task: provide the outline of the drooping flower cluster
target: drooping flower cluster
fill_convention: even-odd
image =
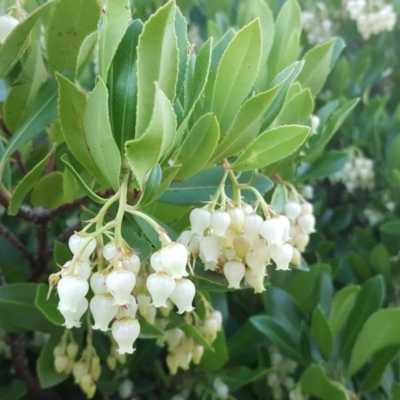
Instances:
[[[303,11],[301,14],[302,22],[302,26],[307,36],[308,42],[311,44],[316,44],[321,43],[328,40],[333,37],[333,22],[329,19],[325,8],[322,3],[319,3],[322,9],[318,10],[320,12],[308,11]]]
[[[348,160],[342,169],[331,176],[329,180],[333,183],[339,182],[345,185],[346,189],[349,193],[353,193],[357,189],[372,191],[374,187],[374,182],[375,176],[373,168],[374,164],[373,160],[365,157],[350,150]]]
[[[356,22],[357,29],[363,38],[367,39],[374,35],[378,34],[385,31],[393,31],[397,18],[395,11],[392,4],[383,4],[368,2],[368,0],[348,0],[346,4],[346,10],[348,11],[350,18]]]

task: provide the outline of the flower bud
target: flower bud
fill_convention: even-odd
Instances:
[[[168,330],[165,335],[168,346],[170,350],[174,349],[179,344],[181,340],[184,336],[184,332],[180,329],[178,328],[175,328]]]
[[[235,261],[228,261],[224,266],[224,274],[226,278],[228,281],[228,288],[234,288],[239,289],[241,280],[244,278],[245,271],[245,267],[241,262]]]
[[[185,335],[182,339],[180,343],[180,347],[182,348],[185,353],[190,353],[192,350],[194,345],[194,341],[192,337],[188,336]]]
[[[103,273],[99,272],[94,272],[90,278],[90,286],[95,295],[98,295],[103,294],[107,292],[106,280],[107,276]]]
[[[252,206],[248,204],[244,203],[243,202],[241,207],[245,215],[252,214],[254,213],[254,210]]]
[[[213,385],[213,387],[217,395],[217,397],[223,400],[227,399],[229,395],[229,387],[220,379],[222,378],[217,377],[214,382]]]
[[[204,347],[196,343],[195,343],[193,347],[192,353],[193,363],[197,365],[198,364],[199,364],[201,360],[204,353]]]
[[[157,311],[157,309],[152,305],[150,305],[145,316],[144,317],[146,321],[153,325],[154,325],[156,317]]]
[[[93,386],[95,386],[95,385],[92,378],[90,374],[84,374],[81,378],[79,384],[82,390],[87,396],[89,398],[90,398],[89,393],[91,394],[93,390]]]
[[[3,43],[16,26],[18,25],[19,21],[13,17],[9,15],[3,15],[1,16],[0,17],[0,44]]]
[[[62,270],[62,277],[66,276],[74,274],[74,273],[86,280],[88,280],[92,272],[91,267],[88,261],[80,259],[81,260],[77,260],[69,261],[63,265]]]
[[[179,346],[180,347],[175,348],[174,351],[175,355],[177,360],[178,366],[185,370],[187,370],[189,367],[190,362],[192,358],[192,354],[190,353],[186,353],[183,349],[183,348]]]
[[[117,358],[113,355],[109,354],[106,360],[107,365],[111,371],[114,371],[116,369],[117,363]]]
[[[78,384],[83,376],[88,373],[88,364],[82,361],[75,362],[72,370],[73,375],[75,379],[75,383]]]
[[[136,283],[136,277],[134,273],[130,271],[126,270],[115,270],[108,275],[106,279],[106,285],[109,292],[113,295],[114,299],[114,304],[119,305],[124,305],[128,303],[130,295]]]
[[[300,214],[301,210],[301,206],[299,203],[290,201],[285,204],[285,206],[284,210],[286,215],[290,220],[294,221]]]
[[[244,258],[248,252],[250,248],[250,243],[247,238],[245,234],[234,235],[233,244],[236,254],[239,258]]]
[[[101,374],[101,365],[100,358],[96,355],[94,356],[93,356],[90,369],[91,375],[94,381],[97,381],[99,378]]]
[[[59,282],[57,286],[57,290],[59,295],[60,301],[58,306],[58,310],[65,311],[77,312],[78,305],[88,292],[89,288],[88,282],[82,278],[74,275],[75,276],[66,276],[62,278]]]
[[[188,260],[189,254],[186,248],[182,244],[173,242],[164,247],[160,250],[161,262],[167,271],[171,273],[174,279],[179,279],[183,277],[188,275],[186,271],[186,267]]]
[[[60,313],[64,316],[65,321],[63,325],[64,326],[68,329],[75,327],[79,328],[81,325],[80,320],[81,318],[88,308],[88,300],[84,297],[79,303],[77,307],[77,311],[73,312],[73,311],[59,309]]]
[[[290,263],[296,267],[299,267],[301,264],[301,255],[300,251],[296,248],[293,248],[293,255],[291,260]]]
[[[277,267],[276,270],[289,270],[289,264],[293,256],[293,247],[289,244],[285,243],[279,246],[272,246],[270,250],[271,254],[271,257],[276,264]]]
[[[245,216],[245,218],[243,228],[244,233],[249,241],[252,242],[257,239],[257,238],[260,233],[260,227],[263,221],[262,217],[256,214],[250,214]]]
[[[215,270],[215,267],[218,261],[219,256],[221,251],[221,246],[220,242],[216,236],[207,236],[202,238],[199,245],[200,256],[205,265],[206,269]]]
[[[69,239],[69,240],[68,244],[71,251],[74,255],[77,255],[80,251],[82,247],[89,239],[89,238],[84,236],[80,236],[77,234],[73,234]],[[83,260],[88,260],[94,251],[96,247],[96,239],[92,238],[89,242],[81,256],[82,261]]]
[[[123,319],[115,321],[112,326],[112,335],[119,347],[116,351],[120,354],[126,353],[131,354],[134,352],[133,345],[140,333],[140,325],[138,320],[134,320],[130,318],[123,318]]]
[[[211,220],[210,220],[213,231],[216,236],[224,236],[226,231],[230,224],[230,217],[228,213],[219,209],[211,214]]]
[[[215,310],[211,312],[209,316],[210,319],[215,319],[217,322],[217,331],[220,331],[222,328],[223,317],[221,312],[217,310]]]
[[[157,272],[159,273],[154,273],[148,276],[146,283],[146,286],[152,298],[154,307],[168,307],[166,302],[168,298],[173,292],[175,288],[175,282],[174,278],[170,275],[166,274],[162,272]]]
[[[77,343],[73,342],[72,342],[67,345],[66,350],[67,356],[71,359],[75,359],[76,356],[79,350],[79,347]]]
[[[229,226],[233,232],[237,234],[241,232],[243,228],[245,217],[244,211],[241,208],[235,207],[230,209],[226,212],[229,214],[230,218],[230,224]]]
[[[315,232],[315,217],[311,214],[307,214],[300,216],[298,219],[298,224],[304,233],[309,234]]]
[[[130,379],[126,379],[120,384],[119,388],[118,393],[119,391],[119,397],[122,399],[129,399],[132,397],[134,384],[133,383]]]
[[[195,294],[195,286],[191,280],[187,279],[176,280],[176,284],[174,290],[169,297],[172,301],[178,308],[178,313],[182,314],[185,312],[191,312],[194,308],[192,304]]]
[[[302,252],[304,251],[309,242],[309,235],[305,233],[300,231],[295,234],[293,238],[293,245],[298,248],[299,251]]]
[[[260,233],[263,237],[268,243],[270,245],[279,245],[283,243],[283,238],[284,234],[285,226],[282,220],[278,218],[271,218],[262,222],[260,229]]]
[[[264,291],[265,291],[264,282],[264,275],[266,274],[259,274],[251,269],[246,269],[245,274],[245,281],[248,285],[254,289],[254,293],[260,293]]]
[[[140,259],[137,254],[133,253],[131,253],[131,254],[123,259],[122,263],[124,268],[136,274],[138,274],[140,270]]]
[[[190,223],[192,230],[193,231],[198,234],[202,236],[204,232],[210,225],[211,216],[210,212],[203,208],[196,208],[191,211],[190,216]]]
[[[65,355],[65,351],[63,346],[59,344],[53,349],[53,354],[54,358],[58,356],[62,356]],[[2,341],[4,340],[3,338]]]
[[[67,356],[63,355],[61,356],[56,356],[54,362],[54,368],[58,374],[64,372],[67,367],[69,360],[69,359]]]
[[[136,318],[136,314],[138,307],[135,297],[131,295],[127,304],[119,307],[119,309],[117,313],[116,318],[119,319],[126,317],[128,317],[134,319]],[[146,315],[147,313],[147,307],[146,309]]]
[[[309,214],[313,214],[313,205],[310,203],[308,202],[306,202],[301,205],[301,213],[302,215]]]
[[[137,301],[140,314],[144,317],[147,315],[148,309],[151,303],[151,297],[145,294],[141,293],[137,295]]]
[[[114,299],[109,295],[105,294],[106,295],[96,295],[91,299],[90,304],[90,309],[94,319],[95,323],[93,326],[93,329],[104,331],[108,331],[108,326],[111,321],[116,315],[118,311],[119,307],[114,303]]]
[[[176,355],[173,353],[171,353],[167,355],[166,360],[167,365],[171,375],[175,375],[177,373],[178,367],[178,363]]]

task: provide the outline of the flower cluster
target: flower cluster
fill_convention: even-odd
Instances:
[[[333,37],[333,23],[327,16],[326,10],[324,9],[319,13],[312,11],[304,11],[301,13],[303,29],[306,33],[309,44],[316,44],[321,43]]]
[[[357,189],[372,191],[374,187],[374,180],[375,176],[373,168],[374,165],[373,160],[360,155],[355,154],[355,152],[349,152],[349,159],[341,170],[337,172],[330,177],[330,182],[335,183],[339,182],[345,185],[346,189],[349,193],[353,193]]]
[[[357,28],[363,38],[367,39],[374,35],[378,34],[385,31],[393,31],[397,20],[397,16],[393,7],[391,4],[385,4],[381,6],[374,4],[368,4],[368,0],[348,0],[346,4],[346,9],[348,12],[351,19],[356,21]]]

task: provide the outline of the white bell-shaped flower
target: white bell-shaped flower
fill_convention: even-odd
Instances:
[[[300,214],[301,210],[301,206],[299,203],[291,201],[290,201],[285,204],[285,209],[284,207],[285,214],[290,220],[294,221]]]
[[[248,285],[254,289],[254,293],[260,293],[264,291],[265,291],[264,282],[264,274],[259,274],[251,269],[250,268],[245,270],[245,281]]]
[[[271,257],[276,264],[277,267],[276,270],[289,270],[289,264],[293,256],[293,247],[289,244],[285,243],[279,246],[271,246],[270,253],[271,251]]]
[[[185,351],[185,353],[193,352],[192,351],[194,345],[194,341],[192,337],[185,335],[182,339],[180,343],[180,347]]]
[[[228,261],[224,266],[224,274],[229,283],[228,288],[234,288],[239,289],[241,280],[244,278],[245,272],[245,267],[243,263],[236,261]]]
[[[176,241],[176,242],[181,244],[184,245],[187,250],[190,251],[189,249],[189,245],[195,233],[191,230],[185,230],[187,231],[183,231]]]
[[[259,238],[254,241],[251,248],[252,252],[254,252],[260,260],[263,260],[264,264],[269,264],[271,256],[270,255],[270,249],[266,242],[263,238]]]
[[[166,360],[167,365],[171,375],[175,375],[176,374],[179,367],[178,361],[176,355],[173,353],[171,353],[167,355]]]
[[[232,231],[236,234],[241,232],[243,228],[245,217],[244,211],[241,208],[235,207],[228,210],[227,211],[230,217],[230,224],[229,226]]]
[[[299,250],[297,248],[293,248],[293,255],[291,260],[290,263],[295,266],[298,267],[301,265],[301,254]]]
[[[149,307],[151,303],[151,297],[143,293],[141,293],[137,295],[137,299],[138,307],[140,314],[144,317],[147,315]]]
[[[245,215],[252,214],[254,213],[254,210],[252,206],[246,203],[242,203],[241,207]]]
[[[90,304],[90,309],[94,319],[95,323],[93,329],[104,331],[108,331],[108,326],[111,321],[116,315],[119,309],[118,305],[114,304],[114,300],[111,296],[107,295],[96,295],[91,299]]]
[[[135,297],[131,295],[127,304],[119,307],[119,309],[117,313],[116,318],[119,319],[126,317],[128,317],[134,319],[136,318],[136,314],[138,309],[138,304],[136,301]],[[147,308],[146,310],[146,315],[147,313]]]
[[[230,248],[232,249],[227,249],[223,251],[223,255],[224,255],[227,261],[233,260],[236,256],[236,252],[234,248]]]
[[[166,339],[168,346],[169,350],[171,350],[178,346],[181,340],[184,336],[184,332],[181,329],[177,328],[172,328],[174,329],[167,330],[165,334],[166,335]]]
[[[122,264],[124,268],[136,274],[138,274],[140,270],[140,259],[137,254],[133,253],[123,259]]]
[[[310,239],[309,235],[301,231],[300,231],[296,233],[293,238],[293,244],[299,251],[303,252],[308,244]]]
[[[254,271],[259,271],[265,268],[266,263],[265,262],[260,256],[257,252],[251,251],[246,254],[245,261],[249,268],[250,268]]]
[[[92,270],[90,265],[88,261],[84,260],[75,261],[77,262],[76,269],[77,274],[83,278],[83,279],[88,280],[91,274]]]
[[[306,202],[302,204],[301,205],[301,214],[304,215],[309,214],[313,214],[313,205],[311,203],[307,202]]]
[[[152,304],[156,307],[167,307],[167,300],[168,298],[174,290],[176,285],[174,279],[171,275],[161,272],[157,272],[159,273],[154,273],[148,276],[146,283],[146,286],[152,298]]]
[[[211,318],[209,317],[204,321],[204,325],[200,327],[200,330],[203,335],[209,342],[213,342],[215,339],[219,330],[218,327],[218,322],[215,318]]]
[[[155,324],[156,317],[157,313],[157,308],[152,305],[151,304],[148,308],[146,315],[144,317],[146,321],[153,325]]]
[[[284,238],[285,225],[280,218],[271,218],[262,222],[260,229],[260,233],[265,240],[271,245],[279,245],[283,243]]]
[[[310,214],[304,214],[299,217],[297,222],[300,227],[304,233],[309,234],[315,232],[315,219],[314,215]]]
[[[81,325],[80,320],[84,313],[87,311],[88,307],[88,301],[85,297],[78,303],[77,307],[77,311],[73,312],[68,310],[61,310],[60,308],[60,312],[63,316],[65,320],[64,324],[62,325],[64,326],[68,329],[75,327],[79,328]]]
[[[222,328],[223,318],[222,313],[218,310],[214,310],[210,313],[209,317],[210,319],[212,318],[216,320],[217,322],[217,331],[220,331]]]
[[[233,240],[233,246],[235,250],[236,254],[239,258],[244,258],[250,249],[250,245],[251,245],[245,234],[236,234]]]
[[[119,305],[126,305],[129,301],[130,295],[136,283],[136,276],[133,272],[126,270],[116,270],[107,275],[106,282],[107,288],[114,298],[114,304]]]
[[[205,265],[205,269],[215,270],[221,250],[221,245],[219,239],[215,236],[206,236],[201,239],[199,246],[200,253],[200,257]]]
[[[107,275],[104,274],[100,272],[94,272],[90,278],[90,286],[95,295],[98,295],[106,293],[107,291],[106,281]]]
[[[164,247],[160,251],[161,263],[165,268],[173,277],[175,279],[179,279],[189,274],[186,271],[186,267],[188,260],[189,254],[186,248],[182,244],[173,242]]]
[[[280,215],[276,218],[278,218],[283,226],[283,240],[286,241],[290,240],[291,239],[290,234],[290,228],[291,226],[290,221],[287,217],[283,215]]]
[[[250,214],[245,216],[244,224],[243,227],[243,231],[249,241],[252,242],[257,239],[259,234],[260,234],[260,227],[263,221],[262,217],[256,214]]]
[[[229,214],[227,212],[220,210],[219,210],[212,212],[210,222],[211,222],[211,226],[215,235],[223,237],[231,222]]]
[[[162,263],[160,249],[152,254],[150,258],[150,262],[151,266],[155,272],[158,272],[165,271],[165,267]]]
[[[78,276],[73,275],[64,277],[58,282],[57,289],[60,300],[58,307],[59,310],[66,311],[77,312],[79,303],[86,295],[88,293],[89,287],[88,281]]]
[[[174,290],[169,297],[172,301],[178,308],[178,313],[182,314],[185,312],[191,312],[194,308],[192,304],[196,291],[194,283],[188,279],[182,279],[176,281],[175,289]]]
[[[195,365],[199,364],[201,360],[204,353],[204,347],[196,343],[195,343],[192,350],[192,360]]]
[[[103,248],[103,258],[110,262],[111,260],[115,258],[116,254],[116,247],[114,242],[113,241],[109,241]]]
[[[131,354],[134,352],[133,345],[140,333],[140,325],[137,319],[124,318],[119,320],[118,320],[113,323],[111,332],[113,337],[117,343],[119,347],[116,351],[120,354],[124,354],[126,353]]]
[[[192,254],[193,257],[197,257],[199,254],[199,246],[201,239],[202,241],[202,236],[201,236],[197,234],[193,234],[193,235],[189,243],[187,248],[190,254]]]
[[[197,234],[202,236],[203,235],[205,230],[210,226],[211,216],[210,212],[203,208],[196,208],[191,211],[189,218],[190,218],[190,224],[193,232],[197,233]]]
[[[71,251],[74,255],[77,255],[80,251],[82,247],[87,241],[89,238],[84,236],[80,236],[77,234],[73,234],[69,239],[68,244]],[[82,254],[81,257],[84,260],[88,260],[94,251],[96,247],[96,239],[92,238],[89,242]]]
[[[190,353],[186,353],[182,347],[180,346],[176,348],[175,347],[174,352],[176,356],[179,367],[180,367],[185,370],[189,369],[189,366],[192,359],[192,354]]]

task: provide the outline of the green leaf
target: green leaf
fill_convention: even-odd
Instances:
[[[308,181],[318,179],[322,179],[328,177],[341,170],[344,166],[349,156],[348,152],[342,151],[332,151],[328,152],[324,152],[318,160],[314,162],[311,167],[299,178],[304,181]]]
[[[140,320],[140,333],[139,338],[142,339],[154,339],[164,337],[164,333],[162,332],[157,328],[156,327],[145,320]]]
[[[159,199],[160,202],[183,205],[197,205],[210,200],[217,190],[224,174],[222,167],[216,167],[200,173],[186,181],[172,184]],[[250,184],[254,187],[262,194],[266,193],[270,189],[272,188],[273,184],[268,178],[261,174],[257,174],[255,180]],[[253,174],[249,172],[241,175],[238,182],[245,184],[252,180]],[[256,200],[253,194],[247,191],[242,191],[244,201],[251,202]],[[226,196],[233,197],[232,184],[229,179],[225,186]]]
[[[71,251],[68,246],[64,243],[60,242],[56,240],[54,243],[53,254],[53,258],[55,263],[60,265],[64,265],[67,261],[70,261],[73,257],[73,255]],[[42,285],[39,285],[39,289],[40,287]]]
[[[10,131],[15,132],[24,121],[28,114],[40,88],[46,79],[46,72],[41,52],[39,47],[34,47],[30,53],[26,61],[23,65],[22,70],[15,81],[13,82],[3,106],[5,122]]]
[[[99,35],[98,30],[88,35],[83,41],[79,50],[76,66],[75,77],[77,80],[81,76],[85,69],[92,61],[94,51],[97,43],[98,43],[98,39]]]
[[[360,286],[351,285],[344,288],[338,291],[335,295],[332,303],[331,310],[328,322],[332,333],[334,338],[336,337],[348,319],[349,315],[353,308],[356,297],[360,290]]]
[[[159,188],[161,183],[162,177],[162,173],[160,165],[156,163],[156,166],[152,169],[146,182],[141,196],[138,204],[142,205],[142,206],[150,203],[156,199]]]
[[[235,391],[253,382],[255,382],[266,376],[272,370],[265,368],[261,367],[256,369],[252,369],[245,366],[238,366],[240,367],[231,368],[224,370],[219,376],[223,381],[223,382],[229,386],[230,391]]]
[[[47,299],[48,294],[49,290],[49,285],[41,283],[42,284],[37,285],[36,294],[34,302],[35,305],[52,324],[59,326],[63,325],[64,319],[61,313],[57,308],[59,301],[54,289],[48,300]],[[70,256],[68,260],[69,260],[73,257]]]
[[[203,356],[199,364],[199,368],[203,370],[212,372],[220,370],[225,364],[229,358],[225,335],[223,328],[217,334],[216,338],[212,344],[212,349],[205,348]]]
[[[303,393],[306,393],[316,397],[317,398],[323,400],[348,400],[349,396],[345,388],[338,382],[332,380],[328,378],[322,366],[314,364],[307,368],[303,373],[300,379],[301,389]]]
[[[137,55],[136,48],[138,44],[139,37],[143,28],[143,23],[139,20],[135,20],[129,26],[118,48],[111,66],[109,77],[110,99],[110,111],[114,137],[122,152],[125,141],[133,139],[135,135],[136,111],[137,89],[137,80],[136,76],[137,64]]]
[[[173,141],[176,130],[176,121],[174,111],[168,99],[161,89],[155,84],[156,89],[153,114],[149,125],[144,133],[138,139],[130,140],[125,143],[125,153],[130,166],[140,186],[142,187],[144,176],[155,166],[162,156],[169,148]]]
[[[174,99],[178,75],[178,55],[177,40],[174,28],[175,6],[174,1],[170,1],[158,10],[144,24],[143,31],[139,39],[138,52],[138,69],[137,73],[138,87],[137,113],[136,128],[136,138],[144,136],[154,117],[153,111],[157,96],[157,87],[163,92],[168,100],[172,103]],[[154,82],[158,82],[158,86],[154,86]]]
[[[287,197],[285,189],[283,185],[277,184],[271,199],[270,203],[273,208],[274,212],[278,213],[282,213],[284,211],[285,205],[287,202]]]
[[[4,163],[11,155],[28,141],[32,139],[41,132],[43,131],[46,126],[56,119],[57,113],[57,86],[54,79],[49,80],[41,87],[30,112],[26,120],[13,135],[8,144],[8,146],[3,154],[1,163]]]
[[[80,48],[85,38],[91,33],[97,30],[97,26],[100,15],[100,9],[97,0],[61,0],[56,3],[56,7],[49,22],[47,29],[47,41],[46,45],[48,57],[49,68],[52,72],[56,71],[61,72],[75,72]]]
[[[268,316],[262,315],[258,315],[250,317],[250,321],[253,326],[267,337],[273,344],[277,346],[280,352],[284,355],[294,360],[299,360],[298,348],[298,344],[294,338],[277,322],[272,318]]]
[[[370,264],[375,272],[382,275],[385,279],[388,284],[391,279],[391,264],[392,266],[390,255],[385,246],[380,243],[375,246],[372,250],[370,256]]]
[[[304,57],[305,63],[303,68],[298,78],[298,80],[304,88],[309,88],[314,96],[320,92],[323,87],[332,67],[331,62],[333,50],[337,42],[344,43],[342,39],[332,39],[329,41],[321,44],[314,47],[307,52]]]
[[[395,346],[386,347],[375,354],[372,359],[367,373],[358,391],[359,393],[363,393],[370,392],[378,388],[381,383],[384,374],[389,364],[393,362],[396,357],[397,357],[400,350],[400,345],[393,345]]]
[[[178,76],[176,88],[177,98],[182,90],[184,85],[186,73],[187,63],[188,65],[189,44],[187,36],[187,22],[180,9],[176,6],[175,17],[175,22],[174,26],[177,39],[178,57],[179,61],[178,66]]]
[[[153,250],[149,242],[137,234],[132,225],[132,224],[127,221],[122,226],[122,235],[124,239],[128,244],[137,254],[142,262],[149,258],[153,251]]]
[[[162,181],[158,189],[156,194],[155,199],[158,199],[170,186],[177,173],[179,170],[179,166],[169,166],[162,171]]]
[[[62,172],[56,171],[41,178],[35,186],[31,198],[31,202],[34,207],[38,207],[42,206],[47,207],[51,209],[61,205],[64,201],[63,186],[63,180],[64,178]]]
[[[259,20],[257,19],[241,29],[230,43],[223,55],[217,71],[211,107],[211,110],[215,112],[219,122],[221,132],[224,132],[231,124],[241,104],[250,92],[258,72],[261,55],[261,29]]]
[[[60,373],[56,372],[54,368],[54,358],[53,351],[60,341],[61,338],[60,335],[55,335],[50,337],[50,338],[43,347],[37,360],[36,368],[41,387],[43,389],[52,387],[64,381],[68,378],[68,374]]]
[[[95,163],[109,184],[114,190],[118,190],[120,183],[121,157],[120,153],[112,135],[109,119],[108,106],[108,91],[103,81],[100,77],[97,84],[88,97],[84,118],[85,135],[89,149]]]
[[[89,197],[94,201],[100,204],[105,204],[107,201],[107,199],[104,199],[92,191],[86,184],[82,178],[79,174],[70,163],[67,154],[64,154],[61,158],[61,160],[65,165],[75,178],[80,186],[86,194]]]
[[[42,15],[44,11],[54,4],[54,2],[50,1],[39,7],[15,27],[0,48],[0,78],[6,75],[20,58],[28,47],[30,40],[30,32],[40,16]]]
[[[382,277],[379,275],[370,279],[363,284],[358,294],[352,310],[345,325],[343,333],[343,340],[340,355],[341,359],[348,356],[354,351],[353,347],[359,333],[363,328],[364,324],[370,316],[373,313],[381,307],[384,297],[384,285]],[[371,343],[368,348],[373,344]],[[368,349],[364,349],[365,352]]]
[[[213,162],[217,162],[234,155],[243,150],[259,133],[266,110],[274,101],[278,93],[282,87],[282,83],[269,90],[252,97],[246,101],[239,110],[230,128],[222,137],[212,157]]]
[[[289,99],[285,104],[280,114],[279,114],[277,123],[278,125],[297,124],[301,124],[305,123],[310,116],[312,112],[314,107],[314,103],[312,95],[309,89],[304,89],[296,95]]]
[[[382,309],[373,313],[367,320],[360,331],[355,342],[352,350],[350,362],[348,370],[348,375],[351,376],[361,368],[369,358],[378,351],[390,346],[399,345],[400,347],[400,337],[398,333],[400,329],[400,309]]]
[[[187,179],[199,172],[205,166],[206,166],[217,145],[219,137],[219,126],[215,114],[209,112],[198,119],[186,137],[175,159],[175,164],[180,165],[181,166],[176,176],[177,179]]]
[[[30,283],[17,283],[5,285],[0,287],[0,326],[10,332],[20,332],[25,330],[32,331],[37,331],[53,333],[61,332],[61,329],[50,322],[35,305],[37,285]]]
[[[270,82],[278,73],[296,60],[298,53],[300,33],[301,33],[301,14],[299,4],[294,0],[288,0],[283,5],[277,17],[275,24],[275,33],[274,40],[268,59],[268,78]]]
[[[108,71],[113,59],[118,46],[121,40],[124,35],[131,17],[130,0],[103,0],[102,3],[102,17],[100,23],[99,48],[98,52],[99,52],[98,60],[99,64],[99,73],[103,81],[107,81],[107,77]]]
[[[303,362],[306,366],[310,365],[313,361],[313,359],[310,341],[310,337],[307,331],[306,325],[304,321],[302,321],[299,340],[299,349]]]
[[[312,315],[312,319],[311,330],[313,336],[325,360],[329,360],[332,352],[333,344],[333,336],[325,316],[318,306],[314,311]]]
[[[107,186],[108,182],[102,174],[94,161],[88,146],[88,142],[85,136],[84,127],[84,117],[86,105],[86,97],[73,83],[61,75],[57,74],[56,76],[59,88],[59,101],[58,105],[59,119],[64,138],[71,152],[83,167],[91,173],[102,186]]]
[[[27,390],[26,384],[24,381],[15,379],[16,380],[12,380],[10,384],[1,388],[0,389],[0,400],[17,400],[21,399],[26,398]]]
[[[288,156],[298,149],[305,141],[310,131],[310,127],[295,125],[289,125],[287,126],[281,126],[262,133],[249,145],[233,164],[231,169],[238,171],[242,171],[251,170],[267,166],[279,160]]]

